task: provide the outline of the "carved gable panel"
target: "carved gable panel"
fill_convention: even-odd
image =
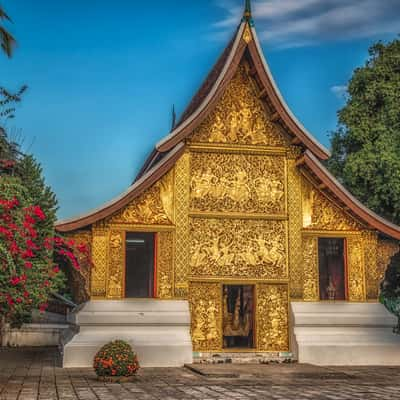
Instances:
[[[226,144],[261,145],[272,146],[286,146],[288,143],[283,131],[279,128],[268,118],[267,113],[261,101],[258,97],[252,82],[246,71],[244,66],[240,66],[237,72],[229,84],[221,99],[215,108],[201,125],[193,137],[192,142],[200,142]]]
[[[174,182],[173,172],[171,171],[144,193],[136,199],[135,199],[126,207],[114,215],[108,222],[112,224],[146,224],[169,225],[174,222]]]
[[[302,196],[303,216],[303,228],[314,230],[343,231],[351,231],[362,230],[363,228],[361,224],[337,206],[334,203],[318,190],[311,185],[304,177],[303,180]]]
[[[229,219],[225,220],[194,218],[191,221],[190,238],[191,242],[189,262],[192,276],[201,277],[223,277],[251,279],[287,279],[288,275],[287,258],[287,230],[285,221],[273,221],[239,220]]]
[[[203,212],[226,212],[249,213],[282,214],[286,213],[286,197],[285,158],[281,156],[265,156],[207,153],[193,153],[191,161],[191,210]]]

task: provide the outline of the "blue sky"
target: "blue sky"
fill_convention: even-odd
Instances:
[[[182,111],[228,41],[240,19],[244,0],[153,1],[55,0],[3,0],[2,4],[14,21],[9,27],[20,43],[12,60],[0,57],[0,84],[12,90],[25,83],[29,85],[29,90],[17,112],[17,118],[8,125],[13,135],[22,137],[25,149],[33,152],[43,166],[47,181],[57,194],[60,203],[59,218],[69,217],[89,210],[116,196],[127,188],[155,143],[168,133],[171,121],[171,108],[174,103],[178,113]],[[344,103],[343,92],[354,68],[363,64],[368,56],[368,47],[376,40],[392,40],[400,31],[400,0],[259,0],[253,2],[256,26],[268,61],[278,85],[292,110],[304,125],[325,145],[329,145],[329,132],[336,128],[336,112]]]

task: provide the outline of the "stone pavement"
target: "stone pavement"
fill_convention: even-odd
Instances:
[[[325,368],[308,365],[289,364],[275,365],[196,365],[194,371],[187,368],[142,369],[133,382],[118,384],[100,383],[90,369],[60,369],[60,356],[55,348],[48,349],[0,349],[0,400],[54,400],[58,399],[73,400],[77,399],[82,400],[158,400],[257,399],[321,400],[390,399],[400,399],[400,367],[357,367],[351,368],[335,367]]]

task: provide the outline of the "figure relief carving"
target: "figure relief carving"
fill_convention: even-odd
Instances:
[[[201,125],[193,137],[193,142],[198,142],[242,144],[274,146],[288,146],[288,141],[284,132],[268,118],[266,110],[255,92],[253,85],[243,65],[241,65],[236,74],[229,84],[221,99],[215,108]]]
[[[290,290],[291,298],[300,300],[303,299],[303,282],[304,276],[303,272],[302,245],[302,210],[301,206],[302,198],[302,194],[301,187],[302,177],[296,165],[295,159],[289,159],[287,163],[287,180],[288,189],[287,193],[288,201],[288,215],[289,219],[288,228],[289,250]]]
[[[348,231],[361,230],[363,227],[355,220],[338,207],[329,199],[318,190],[312,187],[312,185],[303,178],[303,227],[310,230]]]
[[[108,267],[108,258],[109,236],[109,231],[105,229],[94,228],[92,232],[92,256],[93,266],[91,275],[91,295],[95,297],[106,297],[106,286]]]
[[[262,279],[286,279],[288,275],[287,268],[286,229],[286,221],[270,221],[199,219],[191,219],[191,249],[189,262],[192,276],[251,277]]]
[[[173,172],[171,171],[138,198],[134,200],[125,208],[116,214],[111,218],[110,223],[119,224],[147,224],[168,225],[173,223],[174,219],[174,195]]]
[[[190,154],[186,153],[176,162],[175,173],[175,193],[176,197],[175,204],[176,235],[174,259],[174,297],[181,298],[187,298],[188,294],[188,281],[189,267],[188,263],[189,253],[189,209],[190,193]]]
[[[109,266],[109,271],[107,293],[107,298],[115,299],[119,299],[123,298],[123,278],[124,274],[123,270],[125,265],[124,260],[124,233],[122,232],[112,231],[110,235]]]
[[[222,212],[226,211],[230,212],[284,214],[286,210],[285,181],[285,159],[281,156],[265,156],[201,153],[193,153],[191,165],[191,210],[205,212],[209,211]]]
[[[257,286],[257,305],[258,349],[262,351],[287,351],[289,347],[288,330],[288,289],[287,285],[275,285],[261,284]]]
[[[157,235],[157,256],[158,292],[158,297],[162,299],[168,299],[173,297],[173,280],[174,276],[173,269],[174,264],[173,255],[174,240],[173,236],[173,232],[159,232]]]
[[[318,239],[315,237],[304,237],[303,241],[303,299],[306,301],[319,301],[319,279],[318,256]]]
[[[194,351],[201,351],[220,350],[222,346],[221,323],[221,303],[220,284],[216,283],[191,283],[189,292],[192,321],[191,333],[194,349]]]
[[[365,284],[364,261],[363,253],[362,240],[361,235],[355,237],[347,238],[348,270],[348,281],[349,301],[365,301]]]
[[[365,264],[366,284],[366,292],[367,300],[378,300],[380,282],[379,277],[380,277],[378,263],[378,236],[377,232],[373,231],[363,231],[362,234],[362,239],[364,255]]]

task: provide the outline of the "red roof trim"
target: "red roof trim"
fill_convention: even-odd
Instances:
[[[127,205],[133,200],[139,196],[165,175],[174,165],[184,152],[185,148],[184,144],[180,143],[162,160],[145,174],[137,181],[124,193],[122,195],[101,207],[89,213],[79,217],[57,222],[56,226],[56,230],[60,232],[68,232],[80,229],[90,225],[109,216],[118,211]]]
[[[395,239],[400,240],[400,227],[392,223],[381,217],[365,206],[350,193],[322,164],[310,151],[306,151],[302,159],[304,163],[319,180],[344,204],[358,217],[369,225],[383,234]]]

